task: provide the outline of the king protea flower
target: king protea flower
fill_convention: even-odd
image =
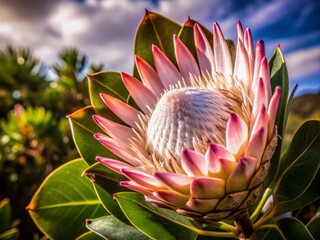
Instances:
[[[277,143],[277,132],[275,124],[275,118],[282,89],[276,87],[273,96],[271,92],[269,70],[263,42],[259,41],[254,49],[251,33],[249,29],[243,30],[239,22],[237,26],[237,42],[235,58],[233,59],[218,23],[213,24],[213,45],[212,47],[198,23],[194,25],[194,42],[197,56],[195,58],[190,51],[177,36],[173,36],[175,54],[177,67],[155,44],[152,48],[155,69],[139,56],[135,56],[135,63],[142,81],[125,73],[121,73],[122,81],[139,108],[139,110],[109,95],[101,93],[102,100],[125,124],[120,124],[97,115],[93,116],[96,123],[104,130],[106,134],[96,134],[95,138],[122,160],[116,160],[99,156],[97,160],[117,172],[125,176],[128,180],[120,182],[122,186],[145,195],[147,201],[157,206],[169,208],[198,221],[231,218],[252,205],[261,193],[263,182],[270,166],[270,159]]]

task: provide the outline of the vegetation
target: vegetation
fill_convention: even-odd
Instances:
[[[32,196],[40,184],[49,173],[63,163],[78,156],[75,146],[72,140],[71,133],[66,115],[89,103],[87,91],[86,73],[94,72],[102,70],[102,65],[88,65],[87,57],[74,49],[63,49],[59,54],[59,61],[52,68],[55,76],[53,80],[48,78],[48,72],[50,68],[46,67],[32,55],[31,51],[27,49],[16,49],[12,47],[8,47],[0,52],[0,64],[1,68],[0,75],[0,180],[1,184],[0,193],[0,200],[9,198],[12,206],[12,218],[20,220],[19,228],[22,236],[28,239],[32,239],[37,230],[27,213],[25,209]],[[13,236],[17,237],[17,229],[15,225],[15,232]],[[3,201],[8,202],[8,199]]]

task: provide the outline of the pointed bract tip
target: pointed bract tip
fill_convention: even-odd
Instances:
[[[266,114],[267,110],[266,106],[264,105],[266,104],[262,104],[261,108],[261,112],[264,116]]]
[[[261,127],[258,131],[260,137],[264,137],[263,136],[265,132],[265,128],[263,127]]]
[[[116,200],[116,197],[117,193],[115,193],[111,196],[113,196],[113,200]],[[121,181],[120,184],[121,186]]]
[[[145,10],[145,14],[146,14],[150,13],[146,7]]]
[[[230,119],[233,121],[238,121],[238,117],[237,114],[236,114],[232,112],[231,114],[230,112]]]
[[[93,135],[93,136],[95,139],[100,140],[101,138],[101,136],[104,136],[100,133],[96,133],[94,134]]]
[[[101,162],[102,162],[102,157],[98,156],[96,156],[95,159],[96,161]]]
[[[154,44],[152,44],[152,52],[159,52],[160,50],[158,46]]]
[[[137,62],[141,62],[143,60],[137,55],[134,56],[135,60],[136,64]]]
[[[196,24],[198,22],[194,20],[189,16],[188,17],[186,21],[185,20],[184,26],[192,26]]]
[[[280,86],[276,86],[275,90],[278,94],[282,94],[282,88]],[[295,88],[299,85],[297,84],[296,84]]]
[[[264,46],[264,42],[261,38],[259,41],[258,39],[257,46]]]
[[[218,22],[214,21],[213,25],[214,31],[220,29]]]

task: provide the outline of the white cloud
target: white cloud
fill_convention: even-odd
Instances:
[[[291,80],[295,80],[299,78],[303,78],[303,76],[307,76],[313,74],[320,74],[320,45],[318,45],[313,47],[299,50],[285,56],[289,73],[289,77]]]

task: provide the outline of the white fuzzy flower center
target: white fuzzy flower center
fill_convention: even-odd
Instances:
[[[159,156],[167,158],[172,155],[179,159],[183,148],[197,148],[197,145],[209,142],[218,142],[223,143],[225,138],[225,130],[227,121],[234,104],[223,92],[218,89],[213,89],[194,87],[187,87],[189,88],[172,89],[163,95],[157,104],[153,112],[147,125],[147,149],[150,153],[154,153]]]

